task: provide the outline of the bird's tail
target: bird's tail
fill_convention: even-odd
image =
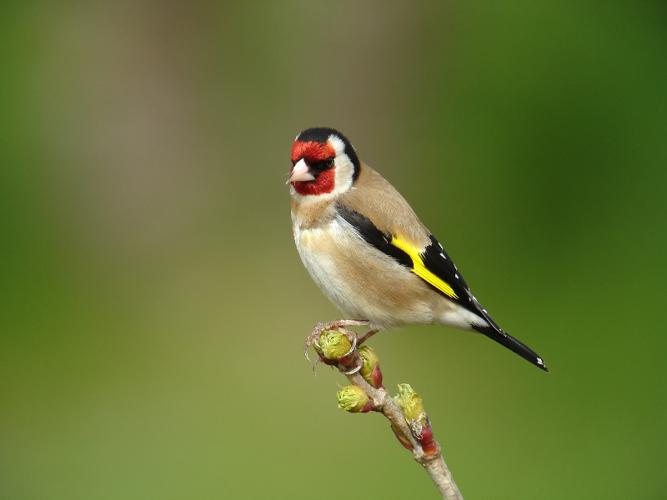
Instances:
[[[473,326],[472,328],[509,349],[544,371],[548,371],[548,370],[542,358],[530,348],[517,339],[506,333],[498,327],[494,328],[495,324],[490,324],[492,325],[482,327],[480,326]]]

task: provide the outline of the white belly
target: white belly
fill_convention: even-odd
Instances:
[[[302,261],[312,278],[325,295],[345,314],[347,319],[366,319],[375,327],[383,329],[405,324],[434,323],[434,301],[440,300],[421,280],[393,259],[370,247],[348,224],[336,218],[326,225],[314,228],[294,228],[295,242]]]
[[[304,265],[313,280],[327,297],[339,309],[350,319],[368,319],[362,303],[364,301],[359,297],[354,283],[350,283],[350,278],[343,275],[340,264],[335,262],[335,254],[329,251],[329,246],[334,239],[338,238],[338,244],[345,246],[345,240],[353,235],[345,234],[337,221],[332,221],[329,225],[322,228],[299,229],[295,227],[294,236],[297,249]],[[349,247],[357,243],[348,241]]]

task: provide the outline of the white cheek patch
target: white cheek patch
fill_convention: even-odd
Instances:
[[[333,134],[328,137],[328,142],[333,148],[336,154],[335,163],[336,170],[335,175],[335,186],[332,193],[338,195],[350,189],[353,183],[354,169],[354,165],[353,164],[345,152],[345,144],[342,139],[334,134]]]
[[[343,155],[345,151],[345,145],[342,139],[341,140],[338,136],[331,134],[328,139],[328,143],[333,147],[337,157],[338,156]]]
[[[348,156],[344,152],[336,157],[335,162],[335,184],[334,189],[331,194],[339,195],[345,192],[351,188],[353,182],[354,166]]]

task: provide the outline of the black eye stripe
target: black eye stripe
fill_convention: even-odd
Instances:
[[[317,162],[311,163],[309,165],[310,168],[317,171],[323,171],[328,169],[332,167],[334,163],[334,158],[332,157],[325,160]]]

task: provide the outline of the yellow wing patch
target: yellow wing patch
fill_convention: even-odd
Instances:
[[[391,242],[392,245],[405,252],[411,259],[413,263],[412,270],[415,274],[428,283],[436,288],[449,297],[455,299],[459,298],[450,285],[430,271],[424,264],[419,249],[414,246],[405,240],[397,236],[393,236]]]

